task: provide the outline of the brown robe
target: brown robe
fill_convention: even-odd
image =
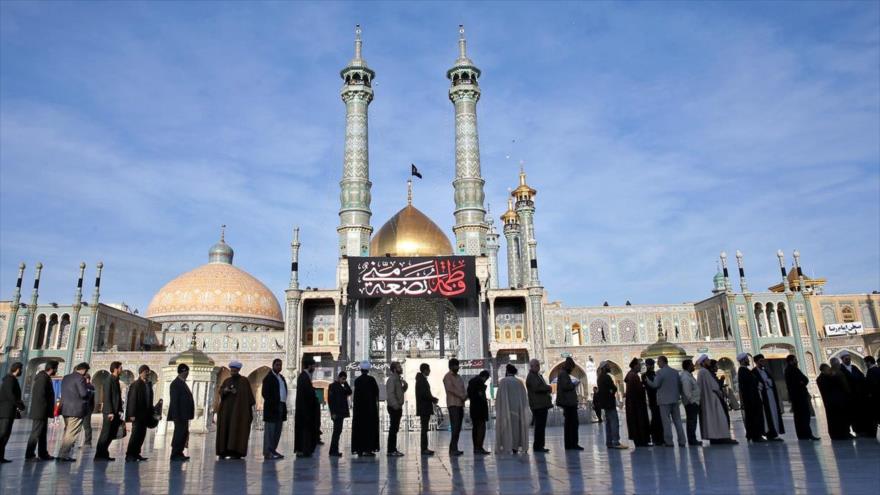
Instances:
[[[221,400],[218,414],[216,440],[216,455],[221,456],[243,457],[247,455],[248,444],[253,416],[253,407],[256,402],[248,380],[241,375],[231,377],[224,381],[221,387]]]

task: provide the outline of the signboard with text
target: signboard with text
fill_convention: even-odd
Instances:
[[[840,336],[862,334],[864,333],[863,325],[861,321],[846,323],[825,325],[824,328],[827,336]]]
[[[349,298],[362,299],[388,297],[428,297],[461,298],[474,297],[476,293],[475,259],[471,256],[448,256],[444,257],[349,257]]]

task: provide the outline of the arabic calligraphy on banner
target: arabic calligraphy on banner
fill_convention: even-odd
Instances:
[[[456,298],[473,297],[476,293],[475,259],[469,256],[450,256],[446,257],[349,257],[349,297],[359,299],[389,297],[433,297]]]

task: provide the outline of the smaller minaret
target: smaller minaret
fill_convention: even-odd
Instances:
[[[728,268],[727,261],[727,254],[725,250],[720,253],[720,259],[723,272],[725,290],[728,294],[732,292],[732,285],[730,281]]]
[[[97,311],[97,308],[100,296],[100,290],[101,276],[103,268],[103,262],[99,261],[96,266],[97,270],[96,275],[94,290],[91,303],[92,309],[93,312]]]
[[[521,241],[519,219],[514,209],[513,200],[512,196],[508,198],[508,209],[500,218],[503,223],[503,229],[507,244],[508,283],[510,287],[521,287],[520,271],[521,249]]]
[[[721,270],[720,265],[716,261],[716,273],[713,279],[713,288],[712,293],[715,294],[726,293],[725,277]]]
[[[749,292],[745,275],[744,268],[743,255],[741,251],[737,249],[736,256],[739,273],[740,282],[741,286],[741,290],[744,294]]]
[[[536,249],[537,245],[534,229],[534,201],[537,191],[529,186],[526,181],[526,175],[522,161],[520,164],[519,185],[511,194],[516,201],[516,210],[521,227],[521,237],[527,246],[520,261],[522,285],[532,287],[541,285],[538,278],[537,257]]]
[[[24,271],[26,267],[25,263],[21,262],[19,266],[19,269],[16,286],[14,293],[12,307],[16,308],[20,305],[21,292],[21,288],[23,280]]]
[[[291,243],[291,274],[289,288],[295,290],[299,288],[298,281],[298,257],[300,248],[299,231],[299,227],[295,227],[293,233],[293,239]]]
[[[800,253],[796,248],[793,252],[794,264],[798,277],[798,290],[805,294],[805,282],[803,273],[800,262]]]
[[[40,261],[36,265],[36,269],[32,295],[30,305],[32,314],[33,313],[37,305],[39,289],[41,273],[43,265]]]
[[[75,293],[74,302],[74,306],[79,306],[81,302],[82,298],[82,289],[83,283],[84,273],[86,266],[85,262],[81,262],[79,266],[80,269],[78,278],[77,287]]]
[[[780,248],[777,252],[777,256],[779,263],[784,290],[785,294],[790,292],[790,286],[788,280],[785,265],[784,253]]]
[[[489,288],[496,289],[499,287],[498,253],[500,248],[499,242],[499,236],[495,227],[494,222],[491,216],[491,206],[487,204],[487,210],[486,221],[489,226],[489,231],[487,235],[487,246],[490,276],[489,281]]]
[[[0,342],[0,345],[4,346],[4,352],[11,348],[15,340],[16,331],[15,327],[20,306],[21,294],[21,289],[25,267],[23,262],[19,264],[19,268],[16,286],[10,308],[10,312],[8,316],[6,338],[5,342]],[[7,358],[1,368],[4,376],[8,371],[9,366],[12,364]]]

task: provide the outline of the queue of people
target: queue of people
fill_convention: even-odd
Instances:
[[[673,369],[664,355],[655,360],[634,358],[622,384],[628,437],[636,447],[680,447],[738,443],[731,434],[730,386],[718,372],[718,362],[705,355],[683,361],[681,370]],[[31,429],[25,452],[26,461],[53,460],[73,463],[73,448],[82,432],[86,446],[91,443],[91,415],[95,408],[95,387],[90,384],[89,363],[80,363],[61,380],[60,411],[56,411],[56,397],[52,382],[59,364],[51,360],[33,378],[29,414]],[[545,430],[549,411],[554,407],[554,389],[542,376],[539,360],[531,359],[525,381],[517,377],[518,368],[508,363],[498,384],[495,400],[495,453],[500,454],[532,452],[543,454],[550,452],[545,445]],[[872,357],[865,358],[867,373],[854,366],[847,352],[821,366],[817,384],[823,400],[830,439],[875,438],[880,415],[880,369]],[[159,425],[163,401],[155,402],[149,366],[140,366],[123,402],[120,384],[123,363],[117,361],[110,364],[108,377],[102,384],[100,410],[102,421],[94,459],[99,462],[111,461],[110,444],[129,435],[125,456],[126,462],[146,462],[141,452],[148,430]],[[329,456],[342,457],[339,442],[345,419],[352,417],[351,452],[360,457],[374,457],[380,450],[379,385],[370,372],[370,361],[363,361],[352,389],[345,371],[340,372],[328,389],[328,408],[333,427]],[[739,354],[737,380],[746,438],[749,442],[783,441],[782,398],[764,355]],[[443,383],[451,432],[449,456],[463,456],[459,446],[466,403],[470,403],[473,455],[489,455],[484,443],[490,411],[486,385],[492,374],[485,369],[465,383],[458,359],[450,359]],[[256,402],[249,380],[240,374],[242,362],[229,362],[230,376],[219,387],[215,453],[220,460],[246,458]],[[311,457],[321,442],[321,408],[313,384],[316,362],[306,357],[297,380],[294,420],[294,453],[301,458]],[[288,387],[281,360],[276,358],[262,382],[263,416],[263,458],[268,461],[285,458],[277,449],[288,414]],[[189,367],[179,363],[176,378],[171,382],[168,421],[174,423],[170,461],[189,461],[185,451],[196,406],[187,382]],[[610,449],[628,449],[620,440],[617,388],[609,362],[600,362],[591,405],[604,424],[605,446]],[[808,377],[799,369],[796,355],[787,356],[784,378],[798,440],[819,440],[811,428],[812,408]],[[562,365],[555,386],[555,406],[561,408],[564,419],[564,449],[580,451],[576,365],[570,356]],[[391,362],[385,388],[389,423],[385,454],[390,457],[403,457],[397,443],[408,387],[400,362]],[[0,462],[9,463],[4,454],[14,421],[26,411],[18,381],[23,371],[22,363],[14,363],[0,385]],[[427,439],[432,416],[442,413],[428,381],[430,366],[424,362],[415,377],[415,410],[420,422],[420,454],[432,456]],[[50,455],[47,443],[48,421],[60,413],[65,427],[57,456]],[[529,427],[535,428],[530,441]]]

